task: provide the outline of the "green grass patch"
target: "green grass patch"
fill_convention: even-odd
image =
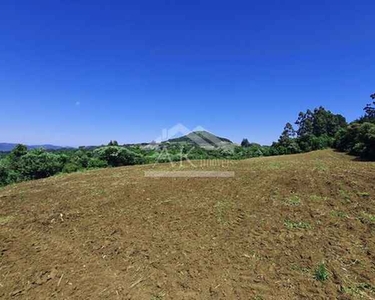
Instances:
[[[349,203],[351,202],[351,198],[348,192],[342,189],[339,190],[340,197],[344,200],[345,200],[345,202]]]
[[[285,220],[284,222],[284,226],[289,229],[310,229],[312,228],[310,224],[306,222],[297,222],[289,220]]]
[[[227,224],[227,215],[232,206],[232,202],[231,202],[227,200],[221,200],[217,202],[214,207],[215,211],[215,215],[217,219],[218,222],[222,224]]]
[[[371,195],[367,192],[358,192],[358,194],[357,192],[358,196],[365,198],[371,197],[369,196]]]
[[[150,300],[163,300],[164,298],[164,294],[161,293],[153,296],[152,296]]]
[[[301,203],[301,199],[296,195],[294,195],[285,200],[286,204],[287,204],[291,206],[299,206]]]
[[[328,198],[323,196],[315,195],[311,195],[310,198],[311,201],[318,202],[324,202],[328,200]]]
[[[323,282],[327,281],[329,277],[329,273],[327,268],[326,267],[324,263],[322,263],[315,269],[314,273],[314,276],[315,280],[322,282]]]
[[[375,215],[364,212],[362,212],[361,216],[359,218],[363,223],[370,224],[375,224]]]

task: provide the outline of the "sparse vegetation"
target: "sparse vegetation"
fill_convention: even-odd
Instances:
[[[297,271],[303,273],[309,273],[311,270],[307,267],[303,267],[299,265],[295,264],[294,263],[291,267],[291,270]]]
[[[341,289],[342,293],[346,294],[363,299],[372,299],[369,294],[374,295],[375,293],[375,286],[372,285],[368,283],[361,283],[359,284],[352,284],[349,286],[342,286]]]
[[[83,172],[70,176],[63,175],[45,180],[7,186],[0,193],[1,228],[0,249],[2,273],[9,274],[1,279],[0,299],[20,291],[32,299],[54,294],[59,297],[66,293],[71,298],[95,299],[98,294],[107,299],[126,297],[137,299],[178,299],[185,295],[193,299],[234,298],[246,299],[261,295],[265,299],[299,299],[302,291],[307,299],[313,299],[319,293],[322,298],[375,298],[371,286],[356,281],[373,277],[373,264],[370,255],[374,250],[372,228],[375,220],[372,199],[375,189],[374,162],[354,162],[345,154],[329,150],[325,150],[301,155],[247,160],[224,166],[207,166],[205,170],[235,171],[235,177],[230,179],[174,178],[144,178],[144,170],[175,170],[168,164],[164,165],[105,169],[92,172]],[[326,175],[314,170],[317,160],[327,166]],[[340,189],[352,198],[350,203],[344,202]],[[267,167],[272,163],[278,164],[283,168],[271,170]],[[46,279],[48,283],[30,287],[29,282],[42,282]],[[182,170],[196,170],[185,162]],[[323,256],[327,258],[326,264],[319,266]],[[281,288],[280,282],[294,288]],[[63,274],[60,286],[55,289]],[[51,274],[53,266],[59,267]],[[371,196],[360,196],[366,192]],[[342,285],[341,291],[336,285]]]
[[[348,214],[344,212],[340,211],[332,211],[331,214],[332,216],[342,218],[347,218],[348,216]]]
[[[284,222],[285,227],[289,229],[311,229],[311,225],[307,222],[298,221],[300,222],[293,221],[286,219]]]
[[[370,214],[365,212],[362,212],[361,216],[358,218],[364,223],[371,224],[375,224],[375,216],[374,214]]]
[[[325,263],[321,263],[315,270],[314,274],[314,278],[318,281],[324,282],[328,280],[329,276],[329,273],[326,267]]]
[[[227,222],[226,217],[228,213],[228,212],[232,206],[232,204],[230,201],[226,200],[219,200],[215,205],[215,214],[218,222],[222,224],[226,224]]]
[[[365,198],[370,197],[370,194],[367,192],[358,192],[358,196]]]
[[[323,202],[328,200],[328,197],[316,195],[311,195],[310,198],[311,201],[318,202]]]
[[[290,197],[286,200],[286,204],[290,205],[291,206],[299,206],[301,203],[301,199],[296,195],[294,195]]]
[[[13,218],[12,216],[0,216],[0,225],[4,225],[11,221]]]
[[[349,203],[351,202],[351,198],[348,192],[342,189],[341,190],[340,188],[339,193],[341,197],[345,202]]]

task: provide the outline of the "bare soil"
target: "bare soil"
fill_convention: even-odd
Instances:
[[[149,300],[180,299],[375,299],[375,163],[355,161],[352,157],[329,150],[299,155],[253,159],[204,168],[204,170],[235,171],[234,178],[146,178],[143,172],[151,170],[153,166],[138,166],[99,170],[60,176],[9,186],[0,190],[0,299],[145,299]],[[322,282],[314,278],[316,268],[322,263],[326,264],[328,279]],[[156,170],[177,170],[167,164],[155,166]],[[198,169],[186,164],[182,170]]]

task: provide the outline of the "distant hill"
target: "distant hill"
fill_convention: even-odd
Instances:
[[[70,147],[65,147],[47,144],[43,144],[45,145],[27,145],[28,150],[29,149],[33,149],[42,148],[48,150],[57,150],[67,148],[72,148]],[[14,143],[0,143],[0,151],[3,152],[8,152],[13,150],[18,144]]]
[[[224,147],[229,145],[233,145],[232,141],[226,138],[219,137],[209,132],[205,131],[196,131],[192,132],[187,135],[177,138],[171,139],[164,143],[169,143],[173,144],[180,143],[194,144],[200,146],[198,147],[207,148],[217,148]]]

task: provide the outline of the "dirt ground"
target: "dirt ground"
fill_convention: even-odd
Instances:
[[[357,161],[346,155],[328,150],[299,155],[253,159],[233,162],[229,165],[204,167],[204,170],[235,171],[234,178],[146,178],[143,173],[153,166],[138,166],[99,170],[60,176],[9,186],[0,190],[0,299],[145,299],[149,300],[184,299],[375,299],[375,163]],[[327,280],[322,282],[314,278],[316,268],[324,262],[329,274]],[[168,165],[157,165],[156,170],[176,169]],[[183,169],[188,170],[193,167],[186,165]]]

